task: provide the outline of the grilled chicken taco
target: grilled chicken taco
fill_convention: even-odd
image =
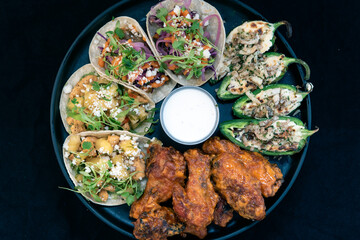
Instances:
[[[91,63],[100,75],[127,87],[131,86],[144,91],[151,97],[153,101],[158,102],[168,95],[177,83],[173,81],[164,73],[159,63],[155,58],[148,45],[149,41],[146,35],[139,24],[136,20],[128,17],[118,17],[104,25],[96,34],[93,38],[89,50],[89,55]]]
[[[222,19],[218,11],[211,5],[201,0],[183,1],[167,0],[155,5],[147,15],[147,32],[150,38],[154,52],[156,52],[161,62],[166,64],[166,73],[177,82],[183,85],[187,85],[200,86],[215,75],[215,70],[219,64],[222,56],[225,42],[225,30]]]
[[[154,111],[155,103],[145,94],[138,90],[123,86],[99,76],[91,64],[87,64],[76,71],[65,84],[61,94],[60,105],[60,110],[61,116],[65,129],[71,134],[92,130],[125,130],[134,131],[140,134],[144,134],[150,128]]]
[[[145,177],[145,161],[147,157],[147,149],[150,139],[124,131],[117,131],[92,131],[73,134],[67,137],[63,146],[63,155],[65,166],[71,179],[75,186],[74,191],[81,194],[87,199],[97,204],[109,206],[119,205],[124,203],[131,204],[142,195],[145,185],[143,178]]]

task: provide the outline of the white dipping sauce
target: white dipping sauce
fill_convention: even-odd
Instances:
[[[166,99],[162,107],[161,113],[162,115],[162,125],[165,131],[173,140],[182,142],[183,143],[198,143],[202,140],[206,140],[216,129],[218,122],[218,108],[214,99],[206,92],[200,88],[194,87],[183,87],[178,89]]]

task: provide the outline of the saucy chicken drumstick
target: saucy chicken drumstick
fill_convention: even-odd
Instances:
[[[173,208],[180,220],[186,224],[185,232],[195,235],[202,239],[207,235],[207,226],[211,223],[214,218],[214,210],[220,198],[215,192],[212,184],[210,181],[210,165],[211,157],[202,153],[199,149],[191,149],[183,153],[188,166],[189,175],[185,190],[180,184],[175,183],[173,191]]]
[[[150,151],[150,156],[147,162],[146,171],[146,176],[148,179],[146,187],[144,192],[140,199],[139,199],[132,204],[130,212],[130,217],[137,219],[142,212],[148,212],[153,209],[160,207],[159,203],[164,202],[170,199],[172,195],[174,183],[177,183],[183,186],[184,185],[186,165],[183,155],[172,147],[162,147],[157,144],[155,144],[149,147]]]
[[[208,140],[203,144],[202,148],[205,153],[209,154],[232,153],[237,154],[237,159],[243,163],[245,167],[252,176],[260,181],[262,195],[265,197],[269,197],[274,196],[280,187],[283,181],[283,175],[279,169],[276,164],[272,164],[264,157],[259,153],[242,150],[235,144],[227,140],[222,140],[218,137],[213,137]]]

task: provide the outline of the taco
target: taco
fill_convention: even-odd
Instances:
[[[111,82],[97,74],[94,68],[91,64],[87,64],[76,71],[69,79],[64,86],[61,94],[60,103],[60,113],[66,131],[71,134],[92,130],[125,130],[134,131],[140,134],[145,134],[150,128],[154,111],[155,103],[145,94],[138,90],[129,87],[125,87],[114,82]]]
[[[92,131],[69,135],[65,140],[63,147],[63,155],[65,166],[70,177],[75,186],[73,191],[81,194],[88,200],[97,204],[108,206],[120,205],[126,203],[130,205],[142,195],[145,185],[144,179],[145,175],[145,161],[147,157],[147,148],[151,139],[124,131]]]
[[[214,76],[217,67],[221,61],[225,43],[225,30],[222,19],[216,8],[201,0],[184,1],[167,0],[155,5],[147,15],[147,31],[153,48],[162,63],[166,64],[166,73],[174,80],[182,85],[200,86]]]
[[[168,95],[175,86],[176,82],[172,81],[164,72],[159,63],[155,58],[148,45],[149,41],[144,31],[136,20],[128,17],[118,17],[101,27],[93,38],[90,45],[89,52],[90,61],[96,70],[100,75],[127,87],[134,87],[143,90],[151,97],[153,101],[158,102]]]

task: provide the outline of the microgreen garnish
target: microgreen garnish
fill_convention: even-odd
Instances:
[[[100,86],[98,82],[94,81],[91,83],[92,85],[93,90],[98,91],[100,90]]]
[[[82,162],[77,166],[73,166],[76,173],[82,175],[82,179],[81,184],[75,186],[75,190],[70,189],[61,187],[59,188],[63,189],[68,190],[88,196],[90,195],[94,200],[98,202],[102,202],[101,198],[98,195],[101,190],[109,186],[113,187],[116,193],[112,193],[112,198],[116,198],[116,195],[121,197],[125,199],[126,203],[130,206],[134,201],[140,198],[143,193],[139,182],[133,179],[133,176],[139,172],[134,172],[129,175],[126,179],[121,179],[121,180],[111,177],[109,172],[106,167],[101,164],[95,164],[87,162]],[[106,164],[110,168],[114,167],[109,159]],[[85,170],[90,168],[90,172]]]

